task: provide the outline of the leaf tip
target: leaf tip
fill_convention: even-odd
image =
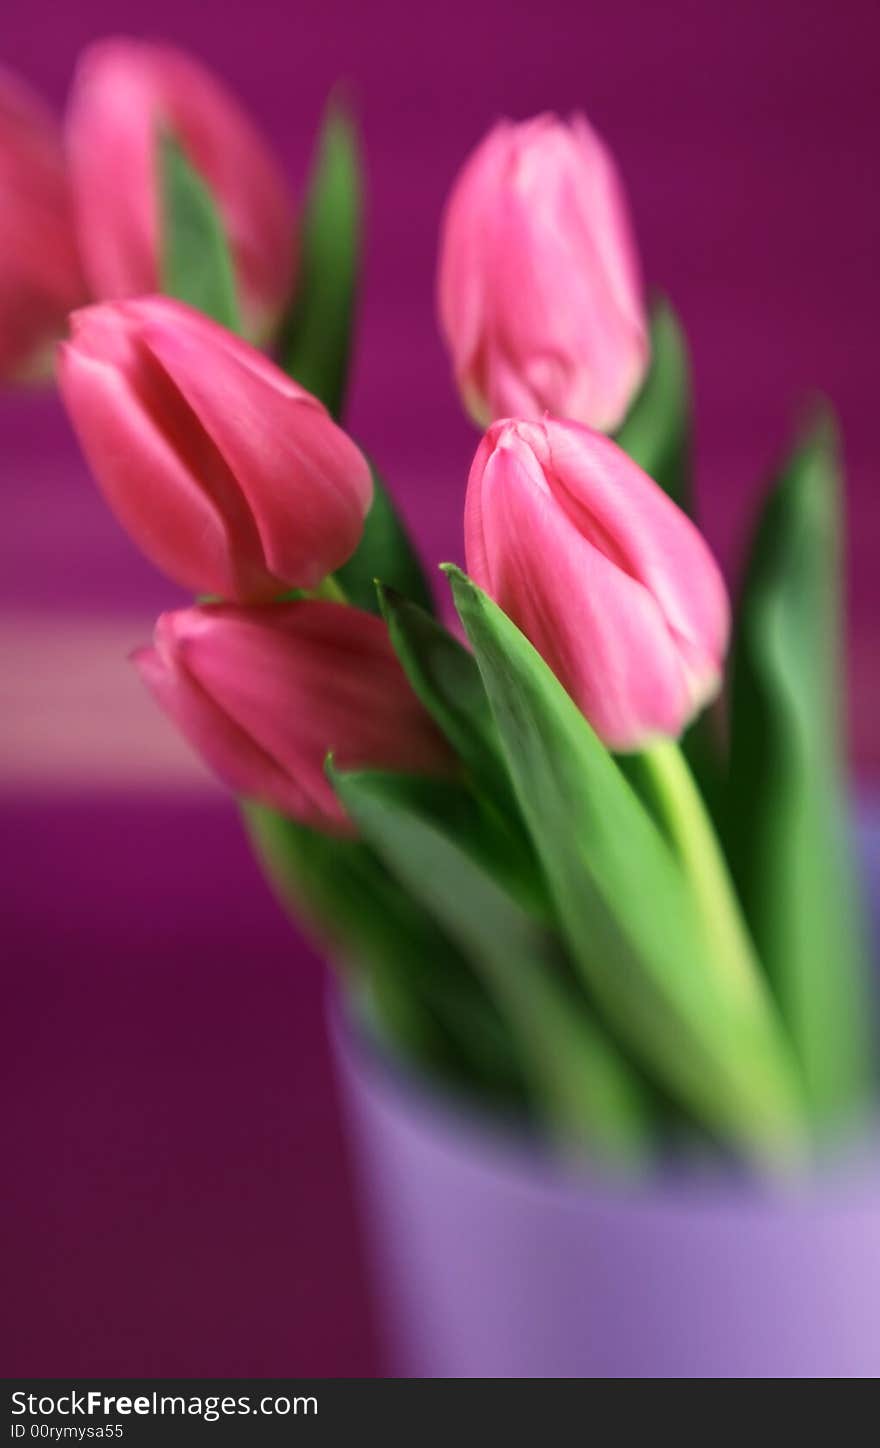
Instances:
[[[799,431],[801,448],[819,450],[830,456],[836,461],[839,445],[839,426],[836,410],[830,398],[821,392],[814,392],[807,401]]]
[[[408,602],[411,608],[416,606],[397,588],[377,577],[373,581],[375,587],[381,615],[389,626],[395,618],[403,612]]]
[[[471,585],[471,581],[467,574],[456,564],[451,562],[444,562],[439,565],[439,571],[443,573],[448,579],[453,589],[457,586],[466,585]]]
[[[452,590],[453,597],[457,607],[462,603],[475,601],[480,597],[481,591],[465,571],[453,563],[442,563],[439,570],[446,575]]]

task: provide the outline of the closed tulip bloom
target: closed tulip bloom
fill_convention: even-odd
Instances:
[[[50,373],[55,340],[65,331],[68,312],[85,300],[85,287],[76,249],[72,210],[59,131],[49,109],[20,79],[0,68],[0,379],[29,380]]]
[[[360,539],[372,492],[371,472],[357,447],[315,399],[254,348],[190,308],[166,298],[154,297],[94,306],[73,314],[71,340],[61,347],[58,371],[63,399],[95,477],[121,523],[151,560],[188,590],[240,601],[267,601],[290,587],[313,588],[350,557]]]
[[[102,301],[160,290],[161,199],[158,144],[163,131],[173,134],[212,192],[229,235],[246,334],[263,341],[276,325],[290,294],[295,258],[295,230],[292,200],[284,177],[269,147],[235,98],[199,61],[168,45],[121,38],[100,41],[84,51],[77,69],[67,118],[67,139],[81,249],[92,293]]]
[[[270,805],[291,818],[326,831],[347,833],[351,827],[323,771],[328,751],[340,768],[385,768],[406,773],[445,774],[452,768],[452,754],[411,690],[380,618],[341,604],[306,600],[256,609],[221,606],[197,607],[163,615],[156,626],[154,646],[137,651],[133,660],[160,705],[213,770],[235,793]]]
[[[675,737],[718,690],[729,631],[729,608],[722,576],[700,532],[662,490],[611,440],[581,425],[547,418],[541,423],[502,420],[491,426],[478,450],[470,474],[464,515],[468,572],[502,607],[540,652],[606,745],[621,752],[640,749],[659,737]]]
[[[519,124],[504,120],[495,126],[465,164],[449,197],[442,229],[439,272],[439,315],[465,406],[481,425],[504,415],[538,420],[546,410],[610,432],[621,422],[645,374],[650,350],[636,251],[625,197],[612,156],[583,116],[576,115],[568,125],[549,113]]]

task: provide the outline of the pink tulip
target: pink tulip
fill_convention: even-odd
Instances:
[[[350,832],[349,823],[324,773],[325,758],[331,750],[339,768],[384,768],[407,773],[448,774],[453,760],[450,752],[411,690],[391,646],[385,626],[377,617],[341,604],[310,600],[251,609],[222,606],[196,607],[161,616],[156,627],[154,646],[140,650],[133,659],[160,705],[216,773],[235,793],[266,803],[294,819],[330,832]]]
[[[10,73],[0,69],[0,378],[19,381],[38,377],[51,371],[54,341],[64,332],[68,312],[85,300],[85,287],[76,250],[71,205],[59,132],[49,109],[22,81]]]
[[[312,588],[348,559],[358,544],[373,490],[368,465],[354,443],[332,420],[323,405],[256,350],[195,311],[168,298],[152,297],[85,308],[72,317],[72,340],[60,348],[59,377],[62,394],[89,464],[118,519],[152,561],[189,590],[241,601],[267,601],[290,587]]]
[[[442,231],[439,273],[440,320],[466,407],[481,425],[503,415],[538,419],[547,410],[610,432],[620,423],[643,378],[648,361],[649,343],[637,258],[626,201],[613,158],[582,115],[567,124],[547,113],[525,123],[499,122],[465,163],[448,200]]]
[[[502,420],[491,426],[477,451],[469,479],[464,522],[468,571],[518,625],[549,664],[603,741],[617,751],[639,750],[656,737],[676,736],[718,690],[729,630],[729,612],[724,582],[701,534],[664,492],[611,440],[579,424],[547,418],[539,423]]]
[[[111,299],[159,291],[161,205],[158,142],[163,130],[173,134],[214,195],[227,229],[236,267],[245,331],[253,340],[264,340],[273,329],[289,297],[295,259],[295,231],[291,198],[282,172],[256,127],[220,81],[192,57],[168,45],[121,38],[104,40],[90,46],[80,58],[68,114],[67,135],[81,249],[94,296]]]

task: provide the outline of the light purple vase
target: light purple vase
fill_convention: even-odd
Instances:
[[[352,1030],[340,1010],[331,1007],[331,1027],[356,1171],[361,1185],[364,1224],[379,1313],[385,1329],[391,1376],[417,1377],[880,1377],[880,1150],[826,1171],[821,1180],[798,1189],[760,1187],[726,1178],[667,1176],[624,1187],[552,1164],[524,1145],[506,1139],[395,1074]],[[880,880],[880,824],[864,832],[874,900]]]

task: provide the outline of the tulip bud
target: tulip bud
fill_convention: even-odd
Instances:
[[[190,56],[168,45],[121,38],[100,41],[87,49],[79,61],[68,114],[67,135],[78,230],[87,276],[95,296],[103,300],[151,293],[160,290],[161,204],[158,145],[163,131],[172,133],[213,194],[226,228],[235,266],[246,335],[260,342],[272,333],[290,294],[295,256],[295,233],[292,203],[285,178],[262,136],[237,102],[216,77]]]
[[[0,69],[0,379],[31,380],[51,371],[54,341],[64,332],[68,312],[85,300],[85,287],[76,250],[72,211],[59,131],[49,110],[25,84],[10,73]]]
[[[602,740],[615,751],[638,750],[660,736],[678,736],[688,722],[718,691],[729,630],[729,609],[723,580],[709,549],[692,522],[620,448],[607,438],[578,424],[547,418],[541,423],[502,420],[490,427],[477,452],[469,478],[465,516],[465,538],[468,572],[503,608],[546,660]]]
[[[637,258],[626,201],[612,156],[582,115],[567,125],[548,113],[520,125],[505,120],[496,125],[464,165],[447,204],[442,231],[439,272],[439,315],[465,405],[480,425],[506,415],[538,420],[546,410],[610,432],[620,423],[647,369],[649,342]]]
[[[341,604],[309,600],[254,609],[219,606],[197,607],[163,615],[158,621],[153,647],[137,651],[133,660],[158,702],[219,777],[238,794],[267,804],[296,820],[332,833],[350,832],[351,827],[324,773],[324,762],[329,751],[340,768],[385,768],[406,773],[446,774],[452,766],[452,754],[414,694],[392,649],[386,628],[379,618]]]
[[[151,297],[86,308],[72,316],[72,339],[60,348],[59,379],[63,398],[91,468],[118,519],[152,561],[190,591],[243,601],[266,601],[291,587],[310,589],[349,558],[359,542],[373,491],[369,467],[356,445],[332,420],[323,405],[256,350],[189,307],[166,298]]]

